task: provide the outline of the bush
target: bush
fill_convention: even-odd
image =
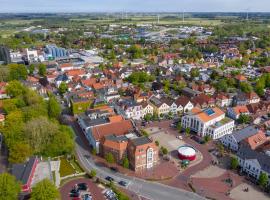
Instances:
[[[90,172],[89,176],[91,177],[89,178],[94,178],[95,177],[97,173],[96,170],[92,169]]]
[[[156,146],[159,146],[159,141],[155,141]]]
[[[163,155],[167,155],[168,153],[168,152],[167,148],[166,148],[162,146],[161,149],[161,151]]]

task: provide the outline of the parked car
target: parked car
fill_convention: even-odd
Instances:
[[[86,194],[83,196],[83,200],[92,200],[92,195],[90,194]]]
[[[85,183],[81,183],[77,184],[78,191],[79,190],[87,191],[88,189],[88,185]]]
[[[70,197],[80,197],[80,192],[78,191],[79,192],[70,193]]]
[[[182,140],[183,138],[183,137],[179,135],[180,136],[176,136],[176,138]]]
[[[108,181],[113,182],[114,180],[115,179],[109,176],[108,175],[105,179]]]
[[[127,186],[127,182],[126,182],[122,180],[123,181],[118,182],[119,185],[126,187]]]
[[[191,139],[192,139],[198,143],[200,144],[204,144],[205,142],[203,139],[197,136],[192,136]]]
[[[110,170],[114,172],[118,172],[118,168],[114,167],[110,167]]]

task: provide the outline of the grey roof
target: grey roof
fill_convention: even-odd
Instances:
[[[264,153],[258,152],[254,150],[253,150],[248,147],[244,145],[242,145],[238,151],[237,154],[237,156],[244,160],[256,159],[260,165],[262,170],[268,172],[266,173],[270,173],[270,156],[269,156]]]
[[[124,141],[128,141],[128,138],[124,135],[117,136],[113,134],[114,135],[109,135],[104,137],[108,140],[114,141],[118,142],[116,141],[120,142]]]
[[[91,127],[107,123],[110,122],[108,121],[110,120],[101,118],[95,119],[91,119],[87,117],[82,119],[84,120],[83,121],[87,127]]]
[[[258,129],[256,129],[256,128],[252,126],[249,126],[245,128],[237,131],[233,133],[232,132],[232,136],[237,140],[235,141],[239,142],[245,139],[258,133]]]
[[[133,139],[132,138],[132,143],[136,146],[138,146],[151,143],[152,141],[147,137],[141,137]]]
[[[36,159],[38,159],[35,157],[31,157],[26,163],[20,164],[14,164],[12,167],[12,176],[13,174],[16,178],[18,182],[19,180],[22,184],[26,184],[27,183],[29,178],[31,174],[32,169]]]

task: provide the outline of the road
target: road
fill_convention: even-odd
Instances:
[[[107,168],[103,166],[98,166],[91,157],[89,149],[83,141],[84,139],[79,132],[78,127],[73,124],[72,127],[76,134],[75,145],[75,149],[79,160],[82,165],[86,169],[90,170],[95,169],[97,173],[97,177],[103,179],[107,176],[110,176],[114,178],[115,182],[119,182],[121,180],[125,180],[128,184],[127,189],[134,192],[138,195],[146,198],[152,200],[200,200],[205,198],[196,195],[198,194],[193,193],[173,187],[158,183],[154,182],[147,181],[139,178],[131,177],[118,173],[113,172]]]

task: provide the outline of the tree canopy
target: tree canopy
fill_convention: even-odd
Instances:
[[[7,173],[3,173],[1,174],[0,175],[0,200],[16,200],[18,199],[18,195],[21,190],[20,184],[16,181],[15,177]]]
[[[54,184],[49,180],[48,179],[44,179],[44,180],[38,183],[33,187],[30,200],[53,200],[60,199],[60,194],[58,190]]]

